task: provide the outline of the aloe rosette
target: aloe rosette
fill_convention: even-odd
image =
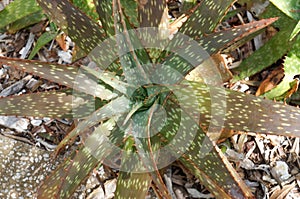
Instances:
[[[76,137],[83,135],[89,128],[94,130],[87,136],[82,136],[82,141],[77,150],[46,178],[38,191],[38,198],[70,198],[76,189],[99,164],[105,164],[119,170],[115,198],[145,198],[151,185],[160,198],[172,198],[161,175],[162,170],[176,160],[180,162],[194,174],[206,188],[218,198],[253,198],[252,194],[220,150],[207,134],[215,133],[217,137],[223,128],[291,136],[299,136],[299,123],[300,111],[295,108],[241,93],[235,92],[221,87],[221,75],[209,57],[232,45],[236,45],[252,38],[256,32],[276,21],[276,18],[265,19],[218,32],[214,31],[235,1],[190,1],[182,12],[181,20],[182,24],[178,29],[176,34],[170,34],[166,0],[151,1],[113,0],[94,1],[100,24],[91,19],[66,0],[36,0],[44,11],[76,44],[90,59],[95,67],[66,65],[1,57],[0,62],[65,86],[67,89],[42,93],[25,94],[20,96],[13,96],[0,99],[0,114],[60,118],[69,117],[82,119],[77,126],[61,141],[55,151],[56,156],[66,145],[72,144]],[[196,68],[202,72],[202,81],[198,82],[189,81],[184,78]]]

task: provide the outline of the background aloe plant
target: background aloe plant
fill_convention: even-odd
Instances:
[[[292,89],[297,84],[298,80],[293,77],[299,74],[299,60],[296,51],[299,52],[299,24],[300,16],[299,12],[300,6],[299,1],[295,0],[283,2],[283,1],[272,0],[269,6],[259,15],[261,18],[280,17],[273,25],[280,31],[263,46],[242,62],[234,71],[237,75],[234,77],[234,81],[249,77],[269,67],[288,53],[285,59],[284,66],[284,77],[280,83],[280,84],[270,91],[264,94],[264,96],[270,99],[275,99],[280,100],[289,97],[290,93],[288,91]]]
[[[182,18],[178,18],[182,23],[173,39],[163,33],[170,24],[165,13],[167,6],[164,0],[151,1],[117,0],[94,1],[96,10],[100,20],[101,26],[73,6],[69,1],[36,0],[44,11],[61,29],[67,33],[78,46],[83,51],[97,64],[97,68],[56,64],[0,57],[0,63],[28,72],[67,87],[69,89],[0,98],[0,114],[13,115],[26,115],[42,117],[64,117],[83,118],[76,128],[69,133],[58,146],[55,152],[56,155],[77,137],[93,127],[93,132],[83,138],[82,143],[77,150],[56,169],[43,183],[38,192],[38,198],[69,198],[79,185],[86,179],[93,169],[103,162],[107,164],[112,161],[120,170],[117,183],[116,198],[145,198],[151,185],[158,197],[172,198],[161,176],[165,161],[169,163],[177,159],[197,177],[203,185],[218,198],[253,198],[252,194],[216,145],[207,135],[207,129],[213,130],[222,128],[300,137],[298,121],[300,114],[298,109],[222,88],[204,75],[203,81],[197,82],[188,81],[183,78],[196,67],[208,72],[212,70],[207,64],[207,60],[210,56],[232,45],[240,44],[254,37],[256,32],[274,22],[276,18],[265,19],[218,32],[214,31],[224,17],[234,1],[191,1],[182,11]],[[197,54],[190,46],[195,41],[209,54]],[[162,41],[156,49],[142,45],[148,40]],[[158,35],[151,34],[151,29],[140,29],[144,27],[154,27]],[[182,40],[180,34],[187,36],[190,40]],[[172,51],[173,47],[178,47],[179,51]],[[183,53],[188,57],[182,57],[179,53]],[[188,60],[196,60],[190,64]]]

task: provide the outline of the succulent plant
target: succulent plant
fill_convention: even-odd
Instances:
[[[294,88],[298,81],[294,77],[299,74],[299,60],[296,54],[299,50],[299,35],[300,27],[299,25],[300,15],[298,11],[300,7],[299,1],[295,0],[287,1],[285,2],[277,0],[272,0],[270,4],[260,16],[263,18],[276,17],[274,16],[280,17],[273,25],[280,31],[263,46],[257,50],[240,64],[238,68],[234,69],[234,73],[238,74],[234,77],[234,81],[249,77],[265,69],[284,57],[287,54],[284,65],[284,77],[280,83],[275,88],[264,94],[266,98],[280,100],[287,98],[292,93],[288,92]]]
[[[0,114],[60,118],[76,118],[81,119],[79,123],[61,142],[55,151],[56,155],[79,136],[83,137],[82,142],[76,151],[45,179],[38,191],[38,198],[69,198],[76,189],[100,163],[119,169],[115,198],[145,198],[151,185],[160,198],[172,198],[162,178],[163,169],[176,160],[182,163],[217,198],[254,198],[252,194],[210,136],[215,134],[218,138],[221,128],[291,136],[300,136],[299,120],[300,111],[292,107],[226,89],[221,86],[221,72],[215,68],[210,56],[232,45],[238,45],[252,38],[256,32],[276,21],[276,18],[266,19],[220,31],[215,31],[234,1],[230,0],[192,1],[181,10],[182,15],[170,25],[168,20],[166,0],[151,1],[119,0],[110,0],[94,1],[100,24],[91,19],[66,0],[36,0],[44,11],[78,46],[88,56],[95,66],[87,66],[65,65],[1,57],[0,64],[11,66],[64,86],[66,89],[40,93],[34,93],[0,98]],[[184,78],[196,68],[203,77],[197,82],[189,81]],[[170,33],[170,27],[175,28],[175,34]]]
[[[43,19],[45,19],[44,15],[41,8],[38,6],[34,0],[24,1],[26,0],[19,0],[12,2],[3,9],[0,13],[1,22],[0,23],[0,27],[1,29],[5,27],[7,27],[7,31],[11,33],[14,33],[23,28],[33,24],[37,23]]]

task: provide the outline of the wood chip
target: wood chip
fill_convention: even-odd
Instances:
[[[15,94],[19,92],[32,77],[32,75],[29,75],[20,80],[8,87],[1,91],[0,96],[1,97],[7,97],[7,96]]]
[[[272,194],[270,198],[271,199],[285,199],[287,195],[296,185],[296,184],[294,181],[292,184],[286,185],[282,187],[282,188],[281,190],[280,186],[276,186],[275,189],[273,189],[274,192]]]

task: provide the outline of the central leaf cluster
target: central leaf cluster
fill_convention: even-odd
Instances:
[[[142,103],[142,107],[137,110],[141,111],[149,109],[155,102],[156,100],[156,103],[160,103],[162,100],[162,92],[165,92],[165,90],[163,86],[151,84],[146,84],[148,85],[144,85],[140,86],[136,89],[135,89],[131,95],[130,99],[133,105],[134,104],[138,104]]]

